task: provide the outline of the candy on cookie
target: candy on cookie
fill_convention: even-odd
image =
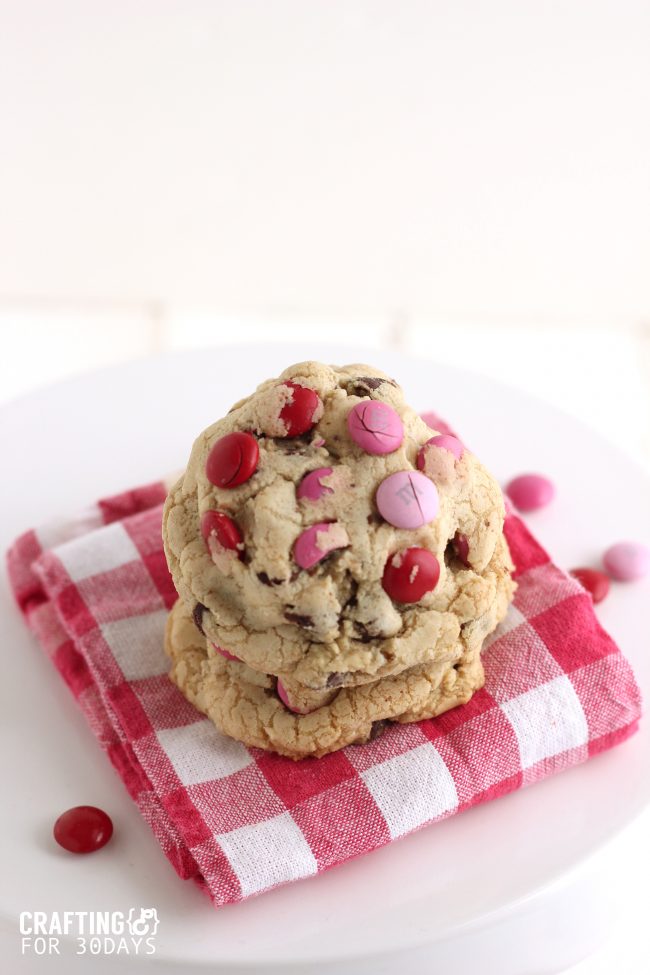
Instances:
[[[171,674],[186,695],[222,729],[243,741],[294,756],[322,754],[367,737],[378,722],[416,720],[467,699],[482,683],[480,652],[484,640],[504,615],[513,592],[512,566],[503,534],[504,506],[500,486],[456,437],[430,428],[405,402],[398,384],[366,364],[335,367],[309,361],[287,368],[278,379],[269,380],[196,438],[185,473],[171,489],[164,508],[163,533],[166,556],[180,599],[176,613],[185,622],[168,630],[167,649],[175,663]],[[421,668],[447,690],[438,692],[430,681],[426,700],[410,692],[423,678]],[[207,663],[188,672],[186,646],[197,664],[196,647],[204,647]],[[449,692],[459,666],[463,667],[462,694]],[[335,736],[325,732],[329,718],[340,728]]]

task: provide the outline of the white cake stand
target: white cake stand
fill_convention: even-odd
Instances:
[[[156,906],[160,920],[155,955],[149,958],[102,955],[92,958],[92,971],[139,971],[152,963],[167,972],[391,972],[431,973],[452,965],[455,974],[534,975],[559,971],[589,953],[608,928],[617,879],[603,868],[612,839],[650,803],[650,736],[645,725],[631,741],[571,771],[428,828],[350,864],[217,912],[190,882],[179,881],[84,722],[69,692],[26,630],[4,584],[0,591],[4,689],[2,841],[5,846],[0,915],[3,954],[18,971],[88,971],[88,957],[73,955],[74,945],[63,938],[58,957],[21,956],[18,916],[21,911],[127,910],[132,906]],[[649,481],[634,463],[596,433],[544,403],[473,374],[393,354],[331,347],[274,345],[184,353],[115,367],[31,394],[0,410],[1,504],[0,541],[4,550],[18,532],[58,515],[71,514],[91,500],[183,467],[195,435],[262,379],[301,359],[317,358],[333,362],[370,361],[394,375],[405,388],[411,405],[443,413],[501,480],[530,469],[544,472],[556,481],[559,495],[551,507],[529,518],[529,524],[561,565],[590,564],[610,542],[628,537],[650,541]],[[617,586],[597,612],[632,662],[647,700],[650,696],[650,657],[645,636],[649,586],[646,582]],[[63,809],[87,802],[108,810],[115,823],[115,839],[99,853],[85,858],[66,855],[49,839],[53,820]]]

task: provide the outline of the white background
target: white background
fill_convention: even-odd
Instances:
[[[57,0],[0,0],[0,401],[78,371],[172,348],[239,341],[307,339],[396,348],[477,370],[532,391],[582,417],[650,466],[650,3],[630,0],[419,2],[415,0]],[[601,960],[589,962],[580,973],[635,972],[641,945],[633,905],[648,900],[641,882],[628,901],[632,922]]]

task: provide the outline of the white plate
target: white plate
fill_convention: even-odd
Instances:
[[[562,877],[636,816],[650,800],[650,738],[645,727],[630,741],[576,769],[423,830],[370,855],[321,875],[216,912],[192,883],[178,880],[83,720],[69,692],[24,627],[4,585],[1,595],[2,683],[13,691],[4,705],[3,769],[11,784],[1,808],[3,840],[10,839],[5,857],[0,912],[5,932],[13,930],[20,910],[123,910],[132,905],[156,905],[160,917],[156,960],[183,963],[183,970],[208,963],[214,972],[247,965],[256,971],[329,960],[344,962],[427,944],[433,949],[461,928],[466,932]],[[501,480],[530,469],[544,472],[556,481],[559,496],[552,506],[527,520],[561,565],[590,564],[610,542],[627,537],[650,540],[649,485],[640,468],[594,432],[542,402],[472,374],[393,354],[336,348],[273,345],[191,352],[120,366],[34,393],[1,410],[0,455],[3,459],[1,544],[4,550],[17,533],[54,516],[72,513],[93,499],[156,477],[184,465],[194,436],[257,383],[293,361],[314,357],[333,362],[372,361],[399,379],[412,406],[444,414]],[[647,582],[616,586],[598,614],[632,662],[647,700],[650,695],[650,660],[643,635],[649,591]],[[74,858],[58,850],[49,837],[52,823],[58,812],[78,803],[99,804],[115,821],[115,839],[97,855]]]

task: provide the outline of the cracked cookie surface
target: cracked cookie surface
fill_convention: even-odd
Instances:
[[[164,509],[163,532],[166,554],[177,590],[210,643],[220,646],[262,675],[281,675],[284,685],[326,696],[332,687],[355,687],[383,679],[429,661],[445,660],[464,632],[492,629],[498,620],[490,617],[497,591],[512,569],[502,532],[504,511],[501,489],[477,459],[465,449],[458,458],[450,450],[426,443],[436,434],[405,403],[401,390],[392,379],[369,366],[355,364],[340,368],[307,361],[288,368],[279,378],[267,381],[197,438],[185,473],[172,488]],[[434,519],[410,528],[399,528],[382,517],[377,504],[377,489],[390,476],[401,472],[425,477],[436,487],[437,509]],[[440,572],[435,586],[414,602],[398,602],[384,588],[387,562],[414,548],[434,554]],[[225,487],[212,481],[205,470],[214,448],[235,433],[257,458],[252,474],[240,482],[243,453],[238,453]],[[357,441],[370,436],[368,405],[399,420],[401,435],[376,427],[372,453]],[[208,512],[224,520],[206,542],[201,530]],[[309,402],[308,429],[295,418],[301,397]],[[354,436],[349,414],[361,412]],[[418,503],[417,485],[410,500]]]
[[[484,678],[479,649],[469,650],[461,639],[447,659],[419,665],[400,674],[358,687],[342,688],[330,693],[328,701],[307,714],[292,713],[279,698],[275,678],[255,671],[242,662],[230,661],[208,652],[207,640],[196,627],[191,613],[182,600],[178,600],[170,614],[166,629],[165,649],[172,662],[170,676],[188,700],[223,732],[247,745],[273,751],[296,760],[309,756],[318,757],[352,744],[360,744],[376,736],[387,721],[406,723],[432,717],[468,701],[483,684]],[[501,613],[506,611],[512,585],[504,580],[501,591]]]

